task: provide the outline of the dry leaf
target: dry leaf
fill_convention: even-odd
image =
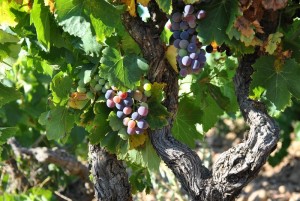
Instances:
[[[234,25],[234,27],[236,27],[241,33],[243,35],[247,37],[253,36],[255,33],[252,27],[251,28],[251,23],[247,19],[242,16],[241,16],[239,17],[238,17]]]
[[[283,8],[287,5],[288,1],[289,0],[262,0],[262,4],[265,9],[273,9],[275,11]]]
[[[54,0],[44,0],[44,2],[45,6],[49,6],[50,8],[50,12],[53,13],[54,13],[55,9]]]
[[[145,7],[147,7],[149,2],[151,1],[149,0],[137,0],[137,3],[139,3]]]
[[[136,7],[135,0],[121,0],[121,2],[125,4],[126,6],[127,4],[127,9],[131,16],[135,17],[137,16],[136,13]]]
[[[174,70],[178,73],[177,64],[176,58],[177,54],[176,49],[174,46],[175,45],[172,45],[168,47],[166,52],[165,56],[170,64]]]

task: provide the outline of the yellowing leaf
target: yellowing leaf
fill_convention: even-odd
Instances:
[[[136,1],[145,7],[147,7],[149,2],[151,1],[149,0],[138,0]]]
[[[86,104],[89,100],[87,98],[85,93],[81,93],[75,92],[73,94],[72,92],[70,99],[69,97],[68,106],[75,109],[82,109]]]
[[[45,6],[49,6],[51,8],[49,8],[51,13],[54,13],[55,9],[54,0],[44,0],[44,2]]]
[[[14,27],[18,24],[17,23],[15,20],[16,18],[15,16],[10,10],[10,6],[8,2],[9,1],[0,1],[0,25],[2,25]]]
[[[172,46],[171,44],[171,46],[169,46],[167,50],[166,55],[165,55],[168,61],[174,70],[175,71],[178,73],[177,64],[176,58],[177,54],[176,49],[173,44]]]
[[[268,38],[267,44],[265,48],[266,48],[266,52],[267,52],[272,55],[275,51],[276,50],[278,45],[281,41],[281,37],[283,37],[283,34],[279,32],[275,32],[277,33],[271,34],[269,35]]]
[[[133,149],[142,145],[145,143],[147,136],[147,134],[145,133],[137,135],[130,135],[129,139],[129,143],[130,147],[129,149]]]
[[[135,0],[122,0],[122,4],[123,2],[126,6],[127,4],[127,9],[131,16],[135,17],[137,16],[136,13],[136,9]]]

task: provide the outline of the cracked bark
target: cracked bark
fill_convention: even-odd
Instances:
[[[164,104],[172,115],[169,119],[170,125],[158,130],[151,130],[149,134],[151,142],[157,153],[173,172],[193,200],[234,200],[239,194],[242,188],[248,184],[258,173],[275,147],[279,138],[279,129],[274,121],[266,112],[262,104],[249,99],[248,96],[251,77],[253,70],[251,66],[259,55],[258,51],[251,55],[244,55],[239,64],[234,80],[236,94],[240,108],[244,117],[250,128],[248,136],[243,142],[221,154],[211,170],[203,166],[199,157],[189,148],[172,137],[171,131],[172,121],[176,114],[178,105],[178,93],[177,76],[169,64],[164,57],[165,48],[159,39],[160,30],[153,25],[146,25],[138,18],[133,18],[127,12],[123,16],[123,24],[134,39],[140,46],[145,59],[149,60],[150,68],[147,78],[152,82],[163,82],[168,84],[165,89],[166,97]],[[260,37],[266,37],[267,33],[272,33],[277,24],[277,21],[268,22],[268,15],[264,19],[268,25],[265,35]],[[157,16],[163,15],[159,10],[150,7],[150,11]]]

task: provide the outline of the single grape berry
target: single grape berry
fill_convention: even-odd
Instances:
[[[141,116],[137,113],[139,112],[133,112],[131,116],[131,118],[134,120],[136,120],[140,119]]]
[[[205,49],[207,53],[212,53],[213,51],[213,46],[212,45],[208,45],[208,47],[207,45]]]
[[[150,91],[152,87],[151,83],[146,83],[146,85],[145,83],[143,87],[145,91]]]
[[[128,126],[128,123],[131,119],[129,117],[125,117],[123,120],[123,124],[124,126]]]
[[[93,99],[94,98],[94,94],[90,91],[86,93],[86,97],[89,99]]]
[[[182,68],[179,73],[181,75],[179,76],[186,77],[188,73],[188,72],[186,68]]]
[[[127,98],[123,100],[124,105],[127,106],[132,106],[133,105],[133,101],[131,97],[127,97]]]
[[[131,114],[132,110],[132,108],[127,106],[128,107],[124,107],[123,109],[123,113],[126,115],[127,115]]]
[[[113,97],[113,101],[116,103],[120,103],[121,101],[120,95],[119,97],[118,95]]]
[[[173,13],[171,17],[172,21],[175,22],[180,22],[182,17],[182,14],[178,12],[174,13]]]
[[[115,106],[115,102],[111,99],[107,99],[106,102],[107,107],[112,108],[116,107]]]
[[[148,112],[148,108],[147,108],[144,106],[140,106],[138,109],[138,114],[142,116],[147,116]]]
[[[136,126],[136,122],[134,120],[130,120],[128,123],[128,128],[134,128]]]
[[[149,126],[147,122],[145,120],[141,119],[142,120],[137,121],[137,127],[141,129],[147,129]]]
[[[186,5],[184,8],[184,14],[185,16],[188,15],[192,14],[194,11],[194,7],[191,5]]]
[[[121,92],[119,95],[121,99],[126,99],[128,94],[126,93],[128,92]]]
[[[133,127],[134,128],[127,127],[127,133],[131,135],[136,133],[135,130],[137,128]]]
[[[125,117],[125,115],[123,111],[117,111],[117,117],[121,119]]]
[[[135,92],[134,90],[133,98],[137,101],[141,101],[141,100],[143,97],[143,93],[141,91],[137,90]]]
[[[102,87],[100,84],[96,84],[94,87],[95,91],[101,91]]]

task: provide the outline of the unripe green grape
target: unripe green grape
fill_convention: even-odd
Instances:
[[[86,97],[89,99],[93,99],[94,98],[94,94],[90,91],[86,93]]]
[[[86,88],[79,86],[77,88],[77,92],[81,93],[85,93],[86,92]]]
[[[104,86],[106,89],[110,89],[111,87],[111,86],[107,81]]]
[[[83,80],[79,80],[78,85],[78,86],[82,87],[86,86],[85,85]]]
[[[96,83],[97,83],[96,80],[91,80],[90,82],[90,86],[93,87],[95,87]]]
[[[100,79],[99,75],[95,75],[94,78],[95,81],[98,81]]]
[[[101,91],[104,93],[106,93],[107,90],[104,86]]]
[[[151,83],[146,83],[146,85],[145,83],[143,87],[145,91],[150,91],[152,87]]]
[[[98,82],[100,85],[104,85],[106,81],[104,80],[106,79],[100,78]]]
[[[96,84],[94,88],[96,92],[97,91],[101,91],[102,87],[100,84]]]
[[[147,97],[150,97],[151,95],[151,91],[144,91],[144,95]]]

